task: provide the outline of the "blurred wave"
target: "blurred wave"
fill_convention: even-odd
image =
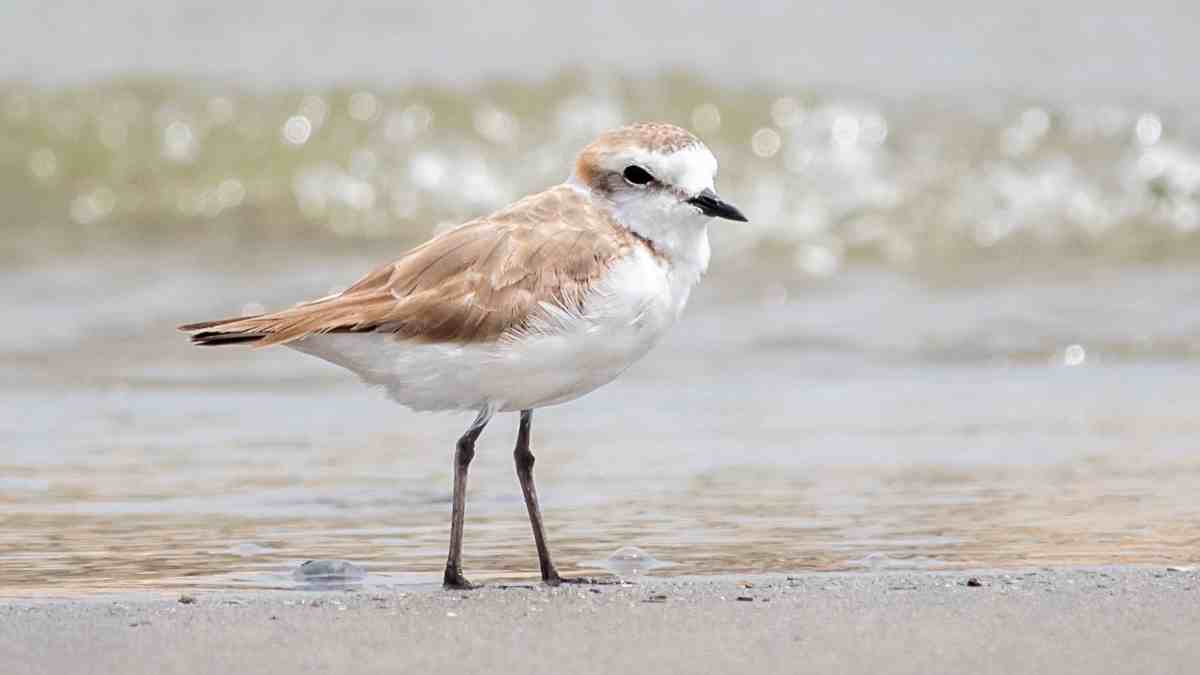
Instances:
[[[1110,104],[1054,106],[1033,101],[905,100],[764,85],[743,90],[716,89],[692,74],[678,72],[650,77],[615,77],[568,72],[538,84],[498,79],[476,85],[263,90],[204,80],[121,80],[62,88],[20,83],[0,84],[0,193],[7,211],[0,233],[20,253],[102,241],[130,243],[185,239],[394,240],[409,243],[564,179],[575,152],[600,130],[638,119],[663,119],[686,125],[703,137],[722,161],[721,188],[752,217],[750,225],[715,229],[717,255],[733,256],[752,250],[814,276],[833,276],[849,262],[863,260],[899,267],[929,267],[979,259],[1016,260],[1065,254],[1108,262],[1200,258],[1200,129],[1179,113]]]

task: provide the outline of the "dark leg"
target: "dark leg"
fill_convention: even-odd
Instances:
[[[457,442],[454,458],[454,478],[451,535],[448,557],[444,575],[444,587],[448,589],[470,589],[474,586],[462,576],[461,557],[465,510],[465,496],[469,463],[473,460],[475,442],[491,418],[492,411],[486,409],[481,411],[471,426]]]
[[[545,583],[558,586],[562,581],[552,562],[546,541],[541,514],[533,478],[533,467],[536,460],[529,447],[532,410],[521,411],[518,438],[514,453],[514,458],[517,474],[523,493],[537,549],[542,578]]]

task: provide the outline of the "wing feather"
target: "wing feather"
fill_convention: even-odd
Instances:
[[[376,268],[343,292],[274,313],[180,326],[199,344],[227,344],[253,342],[256,347],[284,344],[312,335],[333,332],[382,332],[413,340],[464,343],[495,340],[505,334],[523,330],[547,305],[569,311],[581,308],[584,295],[638,241],[587,196],[565,185],[524,199],[498,213],[441,234],[392,263]]]

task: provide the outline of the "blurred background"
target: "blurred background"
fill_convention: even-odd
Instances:
[[[0,258],[5,330],[0,347],[0,593],[74,593],[136,588],[296,585],[296,563],[311,558],[350,558],[377,583],[434,583],[444,563],[452,446],[468,419],[410,414],[331,366],[289,351],[194,350],[174,324],[287,305],[333,291],[436,232],[565,179],[574,153],[600,130],[642,119],[668,120],[693,129],[721,159],[720,189],[752,222],[713,225],[714,265],[677,333],[613,386],[537,416],[534,440],[550,538],[563,568],[603,569],[612,550],[635,545],[682,573],[1194,562],[1200,542],[1200,394],[1200,128],[1195,70],[1200,9],[1176,2],[979,3],[920,0],[894,8],[858,1],[800,3],[527,3],[519,7],[369,2],[52,3],[9,0],[0,10]],[[537,564],[509,458],[515,421],[491,425],[472,470],[465,563],[472,579],[534,577]]]

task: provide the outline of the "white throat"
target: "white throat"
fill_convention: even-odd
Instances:
[[[640,237],[650,242],[666,261],[669,273],[687,285],[694,284],[707,270],[711,255],[708,233],[708,226],[712,219],[689,205],[656,203],[656,200],[634,199],[618,202],[599,197],[572,176],[565,184],[593,199],[597,206],[611,213],[613,219]]]
[[[672,274],[687,277],[690,283],[695,283],[707,269],[711,254],[708,236],[708,224],[712,219],[687,206],[664,209],[647,200],[632,200],[623,204],[614,204],[612,208],[615,219],[633,232],[649,241],[666,259]]]
[[[687,286],[696,283],[707,270],[711,254],[708,236],[708,225],[712,219],[692,207],[676,203],[671,204],[642,199],[631,199],[620,202],[609,200],[596,195],[573,174],[564,184],[595,201],[597,207],[609,211],[615,220],[652,244],[666,259],[669,273]]]

